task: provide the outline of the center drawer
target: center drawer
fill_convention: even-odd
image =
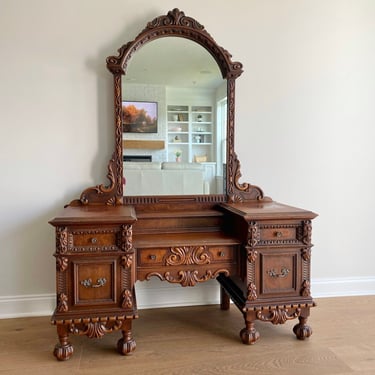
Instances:
[[[164,248],[157,248],[137,249],[137,259],[139,267],[166,266],[195,265],[206,265],[224,262],[230,262],[234,260],[234,250],[235,246],[209,246],[204,245],[200,246],[184,246]]]

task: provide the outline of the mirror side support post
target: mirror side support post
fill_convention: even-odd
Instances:
[[[122,134],[123,130],[122,125],[123,120],[122,111],[122,100],[121,73],[115,73],[114,76],[114,100],[115,104],[114,108],[115,142],[115,149],[117,166],[116,167],[117,174],[116,179],[116,195],[118,199],[118,204],[123,204],[123,147]]]

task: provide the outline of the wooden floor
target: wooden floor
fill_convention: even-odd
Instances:
[[[182,308],[172,308],[140,311],[140,318],[134,322],[134,335],[137,342],[137,349],[130,357],[117,354],[115,347],[120,333],[107,334],[103,339],[90,339],[86,337],[72,336],[71,341],[74,346],[74,355],[68,362],[58,362],[51,353],[57,340],[55,327],[50,325],[48,317],[13,319],[0,320],[0,374],[63,374],[67,375],[80,374],[175,374],[274,374],[281,375],[288,374],[319,375],[334,374],[347,375],[352,374],[371,375],[375,374],[375,296],[359,297],[332,298],[317,300],[318,306],[312,309],[309,322],[313,330],[313,335],[305,341],[298,341],[292,332],[296,320],[276,326],[269,323],[257,322],[257,328],[261,335],[260,340],[253,346],[243,345],[240,341],[239,332],[244,326],[240,312],[233,305],[230,311],[221,311],[218,306],[205,306]]]

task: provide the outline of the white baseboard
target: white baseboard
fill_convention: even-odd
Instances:
[[[28,295],[10,296],[0,297],[0,319],[23,317],[42,316],[51,315],[51,314],[55,307],[56,302],[56,298],[55,294],[39,294],[37,295]]]
[[[167,283],[156,280],[152,280],[148,282],[137,282],[136,287],[137,301],[138,309],[170,307],[199,305],[218,304],[220,297],[219,284],[214,280],[198,285],[193,288],[183,288],[180,286]],[[43,316],[47,316],[51,315],[55,307],[56,299],[55,294],[40,294],[36,295],[30,295],[10,296],[0,297],[0,319],[22,317]],[[375,295],[375,277],[359,277],[353,278],[312,279],[312,294],[314,298],[335,297],[369,295]]]
[[[359,277],[353,278],[347,277],[349,278],[332,278],[312,279],[311,286],[312,284],[311,291],[314,298],[335,297],[351,296],[370,295],[375,295],[375,277]]]

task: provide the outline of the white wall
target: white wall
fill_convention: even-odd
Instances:
[[[106,57],[113,54],[126,41],[134,38],[149,20],[177,6],[200,21],[221,45],[230,51],[234,59],[243,62],[245,73],[237,80],[236,146],[242,165],[243,180],[260,185],[273,199],[310,209],[320,214],[314,224],[313,281],[316,295],[375,293],[375,280],[372,226],[372,210],[375,206],[374,150],[375,42],[375,1],[367,0],[240,0],[234,3],[196,0],[108,0],[104,1],[82,0],[0,0],[0,156],[1,169],[0,198],[0,317],[50,313],[55,288],[54,231],[47,223],[67,202],[78,197],[83,188],[105,181],[106,167],[113,145],[113,82],[105,64]],[[195,289],[182,291],[165,284],[163,290],[177,290],[171,295],[168,291],[162,303],[209,303],[211,283],[197,288],[198,294],[189,299]],[[139,304],[157,305],[148,299],[151,295],[143,285],[139,287]]]

